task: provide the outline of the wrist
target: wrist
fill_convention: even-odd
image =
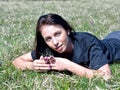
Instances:
[[[70,60],[66,60],[65,64],[64,67],[65,65],[65,70],[71,71],[70,70],[72,66],[73,61],[72,63]]]

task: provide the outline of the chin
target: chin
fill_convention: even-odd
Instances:
[[[61,53],[59,54],[65,53],[66,49],[64,47],[61,51],[57,51],[56,49],[56,52]]]
[[[56,52],[61,54],[65,52],[63,51],[56,51]]]
[[[60,51],[56,51],[61,54],[64,52]]]

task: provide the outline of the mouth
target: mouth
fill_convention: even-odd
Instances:
[[[61,51],[63,47],[62,46],[64,45],[61,45],[55,48],[57,51]]]

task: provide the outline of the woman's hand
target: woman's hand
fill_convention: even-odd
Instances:
[[[51,66],[52,68],[51,64],[52,65],[49,61],[50,58],[49,57],[45,57],[41,56],[40,59],[33,61],[33,70],[43,72],[50,70],[51,70]]]
[[[70,61],[67,59],[66,58],[54,57],[55,61],[55,63],[51,65],[52,67],[52,69],[60,71],[65,70],[67,70],[67,64],[68,66]]]
[[[69,60],[65,59],[66,58],[54,57],[52,56],[48,57],[44,56],[46,57],[41,56],[39,60],[35,60],[33,63],[33,69],[37,71],[43,71],[41,72],[47,71],[53,69],[51,70],[56,70],[60,71],[65,70],[67,69],[67,65]]]
[[[105,65],[98,69],[99,75],[102,76],[105,81],[106,81],[112,78],[111,74],[111,70],[110,69],[109,64],[105,64]]]

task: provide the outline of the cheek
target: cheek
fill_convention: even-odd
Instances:
[[[52,48],[52,43],[50,42],[46,42],[47,45],[51,48]]]
[[[69,37],[68,36],[64,36],[63,39],[63,41],[67,43],[69,39]]]
[[[67,34],[68,33],[63,33],[65,34],[61,35],[61,41],[65,42],[68,41],[68,37],[69,38]]]

